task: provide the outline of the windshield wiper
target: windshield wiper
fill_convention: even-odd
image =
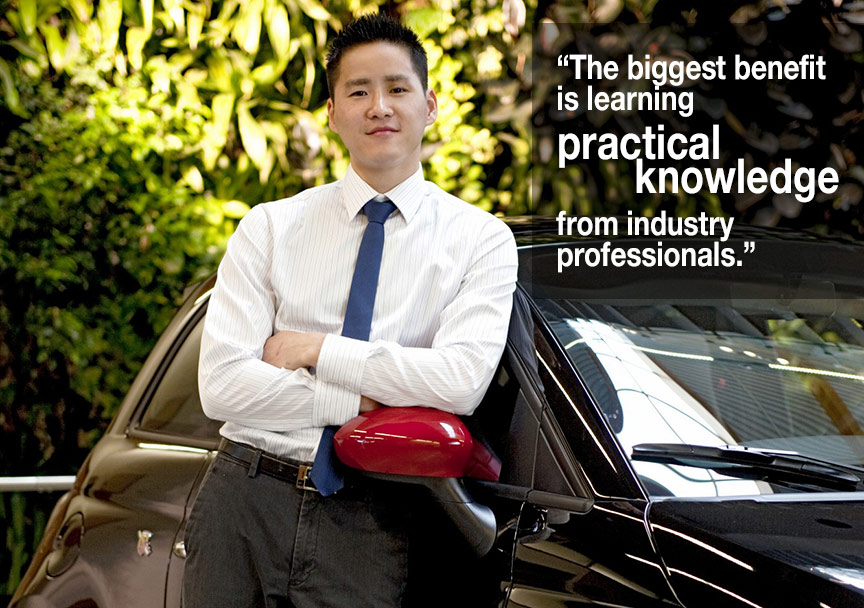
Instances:
[[[864,488],[864,468],[823,460],[794,452],[774,451],[737,446],[708,446],[685,444],[638,444],[633,447],[632,460],[706,468],[725,475],[758,480],[807,484],[843,491],[855,491]]]

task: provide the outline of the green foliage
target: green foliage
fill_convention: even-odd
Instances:
[[[47,517],[58,497],[49,493],[35,495],[31,494],[27,495],[17,492],[0,495],[0,521],[5,522],[5,549],[9,557],[4,556],[3,562],[9,573],[8,578],[0,589],[0,597],[11,596],[20,580],[20,574],[31,558],[34,550],[44,533]]]
[[[382,0],[99,0],[0,0],[0,427],[3,433],[0,467],[2,475],[73,473],[108,422],[151,346],[175,309],[184,287],[213,271],[236,221],[254,204],[287,196],[343,174],[348,162],[346,150],[327,126],[324,62],[327,40],[351,17],[377,9]],[[455,194],[496,213],[518,213],[527,209],[529,160],[528,41],[521,31],[532,16],[522,0],[507,0],[502,6],[482,0],[411,1],[397,4],[399,13],[425,38],[430,60],[430,82],[442,102],[437,124],[429,130],[423,153],[428,176]],[[0,555],[0,570],[11,572],[5,586],[11,592],[36,543],[50,498],[4,495],[0,504],[0,518],[7,522],[7,552]]]
[[[4,369],[18,370],[6,376],[3,404],[10,412],[16,402],[49,413],[57,403],[34,389],[22,400],[23,387],[60,367],[74,396],[88,403],[93,414],[110,416],[135,368],[166,321],[183,285],[206,268],[213,268],[234,220],[255,203],[288,195],[342,173],[348,158],[339,141],[327,128],[323,58],[326,39],[349,16],[376,7],[351,0],[323,6],[314,0],[194,3],[104,0],[94,9],[88,2],[4,1],[3,31],[15,33],[0,44],[9,60],[0,63],[6,109],[20,118],[0,154],[4,187],[0,209],[0,270],[3,274],[2,313],[6,324]],[[512,76],[524,77],[526,46],[517,36],[525,21],[525,7],[519,0],[509,3],[508,14],[484,2],[454,2],[435,8],[422,3],[404,5],[405,20],[427,36],[431,83],[441,99],[440,119],[430,131],[425,154],[431,179],[487,210],[521,212],[527,208],[526,104],[516,116],[502,111],[528,90]],[[44,462],[51,458],[50,441],[46,441]]]
[[[530,116],[531,111],[529,65],[526,60],[530,52],[530,36],[518,36],[525,19],[524,4],[511,2],[500,6],[477,1],[464,3],[450,13],[441,10],[423,9],[409,14],[409,20],[421,34],[431,30],[425,42],[430,64],[430,87],[438,93],[440,119],[427,133],[428,147],[432,152],[428,159],[428,178],[450,191],[486,210],[508,214],[524,213],[529,210]],[[509,4],[513,12],[504,13]]]
[[[183,285],[215,265],[234,220],[259,201],[283,197],[342,173],[348,160],[343,146],[327,127],[323,70],[326,40],[345,18],[376,7],[353,0],[332,3],[326,8],[314,0],[195,3],[104,0],[94,9],[88,2],[6,1],[0,24],[8,35],[0,48],[9,59],[0,61],[8,127],[12,126],[0,156],[4,184],[0,207],[0,269],[4,282],[0,308],[4,321],[2,402],[10,421],[18,404],[51,418],[63,400],[79,399],[97,419],[111,416],[137,366],[168,318]],[[431,84],[440,94],[439,122],[430,130],[424,152],[430,177],[449,190],[486,209],[512,213],[527,209],[528,115],[524,81],[526,43],[518,37],[527,15],[521,0],[511,1],[505,10],[478,0],[431,7],[423,3],[404,5],[405,20],[427,37]],[[54,439],[26,424],[41,440],[40,470],[52,459]],[[68,382],[69,395],[35,386],[44,378],[59,376]],[[17,456],[5,455],[4,469],[18,468]]]
[[[141,359],[166,323],[185,286],[212,271],[233,224],[225,219],[224,201],[209,194],[198,194],[184,161],[183,150],[194,146],[199,137],[204,118],[191,113],[175,113],[144,95],[132,78],[128,84],[105,88],[83,97],[73,86],[61,97],[45,82],[34,93],[45,106],[27,123],[11,134],[0,154],[0,171],[5,189],[0,202],[0,240],[7,245],[0,252],[4,315],[9,319],[8,332],[26,332],[30,348],[8,353],[13,369],[27,370],[31,380],[41,373],[57,374],[58,361],[64,360],[71,391],[90,404],[93,414],[113,412]],[[29,378],[14,374],[19,393]],[[21,345],[20,338],[3,343]]]
[[[6,16],[0,19],[0,31],[15,32],[0,48],[11,61],[0,61],[0,81],[7,110],[24,119],[30,115],[10,77],[13,70],[38,78],[51,73],[61,86],[70,79],[81,80],[81,61],[96,64],[98,74],[111,85],[137,74],[143,92],[174,112],[190,111],[204,118],[196,148],[184,151],[195,164],[207,188],[220,198],[242,200],[249,205],[290,194],[341,174],[348,160],[342,145],[328,130],[324,105],[327,94],[323,75],[326,43],[343,22],[360,13],[377,10],[380,1],[335,0],[324,6],[316,0],[207,0],[199,2],[102,0],[93,12],[90,2],[46,0],[0,1]],[[501,107],[514,106],[517,96],[527,99],[526,55],[530,46],[520,34],[528,13],[523,0],[510,0],[501,7],[483,0],[447,1],[436,6],[419,0],[402,4],[398,12],[426,38],[430,61],[430,82],[443,103],[438,123],[430,129],[425,159],[432,178],[458,195],[485,208],[513,214],[527,209],[526,175],[528,168],[527,133],[529,101],[522,105],[518,117],[501,113]]]
[[[159,333],[165,327],[186,286],[212,272],[235,222],[224,213],[231,205],[209,193],[197,193],[182,151],[195,146],[205,119],[191,112],[175,113],[157,103],[133,79],[93,91],[72,84],[59,94],[50,83],[20,87],[22,104],[33,117],[10,135],[0,153],[0,286],[0,413],[4,442],[0,464],[4,474],[67,473],[75,470],[114,411]],[[23,533],[9,527],[10,573],[9,586],[17,577],[23,562]],[[9,507],[14,517],[23,517],[24,507],[13,501]],[[45,515],[27,510],[30,525]]]

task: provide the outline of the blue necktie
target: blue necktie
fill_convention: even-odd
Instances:
[[[342,332],[343,336],[368,341],[376,294],[385,234],[384,223],[396,207],[382,194],[365,203],[363,210],[367,217],[368,223],[362,238],[352,279]],[[322,496],[329,496],[344,487],[344,478],[335,467],[335,458],[333,438],[339,427],[329,426],[324,429],[315,459],[312,466],[311,479]]]

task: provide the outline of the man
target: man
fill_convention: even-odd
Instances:
[[[332,43],[327,62],[329,123],[348,148],[351,163],[345,179],[251,209],[228,244],[209,306],[201,349],[199,379],[202,404],[208,416],[224,421],[222,445],[198,496],[187,526],[187,559],[183,601],[185,608],[221,606],[399,606],[406,579],[406,506],[387,489],[357,482],[327,497],[311,488],[328,467],[318,463],[329,447],[324,427],[339,427],[361,412],[383,406],[428,406],[460,414],[471,414],[485,392],[504,347],[516,274],[516,248],[510,231],[496,218],[448,194],[423,179],[419,153],[424,130],[437,118],[437,98],[427,87],[426,56],[414,32],[382,16],[365,16],[344,28]],[[371,290],[374,303],[361,333],[351,333],[357,317],[355,302]],[[379,237],[377,256],[370,264],[366,239],[374,230]]]

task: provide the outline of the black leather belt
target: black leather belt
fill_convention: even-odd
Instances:
[[[312,466],[298,462],[282,460],[250,446],[223,438],[219,446],[219,452],[242,464],[249,465],[249,476],[253,477],[259,472],[266,474],[279,479],[292,482],[299,489],[307,491],[317,491],[309,476]]]

